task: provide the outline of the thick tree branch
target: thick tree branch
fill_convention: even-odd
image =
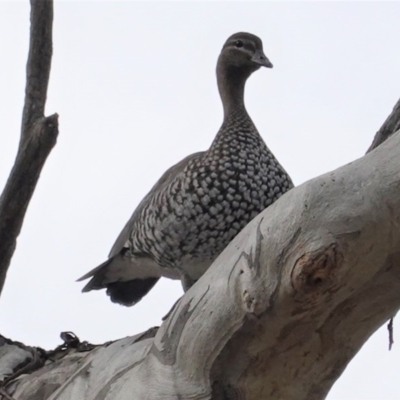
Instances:
[[[25,101],[22,120],[21,137],[15,162],[3,192],[0,198],[0,295],[4,284],[8,268],[16,246],[16,241],[21,229],[27,208],[33,194],[45,161],[56,142],[58,131],[58,118],[57,114],[48,117],[44,117],[44,112],[51,65],[52,47],[52,36],[53,4],[52,0],[31,0],[31,24],[29,53],[26,74],[27,75]]]
[[[285,400],[322,400],[350,361],[373,332],[400,309],[400,133],[392,134],[400,128],[400,101],[376,136],[366,156],[350,164],[312,180],[290,191],[251,222],[234,240],[199,281],[186,293],[161,327],[139,335],[94,348],[83,343],[49,354],[40,349],[31,348],[0,337],[0,378],[5,384],[0,392],[17,400],[136,400],[173,399],[252,400],[263,398]],[[52,6],[50,1],[32,0],[31,46],[27,72],[28,78],[21,141],[15,165],[0,201],[0,280],[2,286],[26,209],[44,163],[57,138],[57,116],[43,117],[50,64]]]
[[[252,400],[263,398],[285,400],[322,400],[350,361],[373,332],[400,309],[400,162],[400,132],[362,158],[293,189],[253,220],[233,241],[204,275],[185,295],[159,330],[120,340],[84,353],[70,352],[54,363],[48,363],[35,373],[7,383],[7,391],[17,400],[71,400],[134,400],[175,399]]]

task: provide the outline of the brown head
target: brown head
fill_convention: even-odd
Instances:
[[[273,68],[273,65],[265,55],[263,51],[263,45],[260,38],[252,34],[243,32],[239,32],[229,37],[223,47],[217,64],[220,64],[226,68],[236,68],[251,73],[257,70],[262,66],[269,68]]]
[[[262,67],[272,68],[273,66],[269,59],[265,56],[261,39],[251,33],[240,32],[234,34],[228,38],[223,47],[218,59],[217,68],[217,75],[218,85],[224,107],[226,114],[233,107],[244,106],[244,86],[247,79],[252,73]]]

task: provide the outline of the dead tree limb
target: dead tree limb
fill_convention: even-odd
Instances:
[[[20,142],[15,162],[0,199],[0,295],[6,278],[7,271],[11,261],[26,212],[45,162],[56,142],[58,134],[58,115],[44,116],[45,106],[51,65],[52,51],[52,38],[53,4],[52,0],[31,0],[31,21],[29,53],[26,71],[26,81],[25,102],[23,112]]]

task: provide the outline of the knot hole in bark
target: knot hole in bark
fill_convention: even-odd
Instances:
[[[291,274],[291,282],[295,292],[302,295],[307,294],[311,295],[327,291],[334,286],[336,280],[339,267],[342,262],[343,258],[336,243],[331,245],[304,254],[296,261]]]

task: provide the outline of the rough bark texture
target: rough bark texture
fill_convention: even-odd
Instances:
[[[52,48],[52,36],[53,2],[48,0],[31,0],[31,25],[29,53],[26,72],[27,76],[25,99],[22,122],[20,142],[15,162],[3,192],[0,198],[0,295],[5,281],[8,268],[16,246],[16,241],[21,229],[25,214],[39,178],[42,169],[47,158],[56,142],[58,131],[58,118],[56,114],[49,117],[44,117],[44,111],[51,64]]]

